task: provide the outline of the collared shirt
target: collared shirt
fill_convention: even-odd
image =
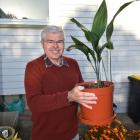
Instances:
[[[64,56],[61,56],[60,60],[60,64],[58,65],[54,64],[46,55],[44,59],[45,60],[46,68],[49,67],[53,66],[54,65],[60,67],[64,66],[62,65],[68,66],[69,66],[69,65],[65,59],[64,60]]]

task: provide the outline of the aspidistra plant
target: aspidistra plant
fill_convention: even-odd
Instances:
[[[74,18],[71,19],[72,22],[77,25],[77,26],[84,34],[86,39],[90,45],[90,46],[88,46],[77,38],[71,35],[72,41],[73,39],[73,44],[68,47],[67,50],[68,51],[72,50],[73,49],[77,49],[81,51],[85,55],[87,59],[90,63],[91,64],[96,75],[96,79],[99,87],[101,86],[102,77],[101,76],[101,64],[102,64],[105,74],[105,76],[107,81],[108,79],[106,75],[106,70],[104,66],[104,62],[103,59],[102,54],[105,48],[110,50],[110,51],[114,48],[111,39],[112,33],[113,35],[114,26],[113,24],[115,19],[122,10],[135,1],[139,1],[138,0],[134,0],[123,4],[117,11],[109,23],[110,24],[107,24],[108,12],[106,2],[107,1],[103,0],[96,13],[93,19],[91,30],[88,29],[82,24]],[[102,45],[100,45],[100,42],[101,38],[104,34],[105,33],[106,35],[106,42]],[[111,62],[111,57],[110,60],[110,81],[112,81]],[[93,47],[90,47],[91,45]]]

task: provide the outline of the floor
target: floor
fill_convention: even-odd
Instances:
[[[31,138],[31,129],[32,125],[31,120],[31,112],[27,111],[26,110],[24,114],[20,114],[19,117],[18,125],[17,130],[19,133],[19,134],[22,138],[22,140],[30,140]],[[128,130],[140,130],[140,122],[136,124],[132,121],[130,117],[128,117],[128,115],[123,113],[119,113],[118,115],[117,113],[117,116],[122,122]],[[130,138],[132,139],[130,140],[140,140],[139,138],[137,139]],[[82,125],[80,125],[80,129],[84,129]]]

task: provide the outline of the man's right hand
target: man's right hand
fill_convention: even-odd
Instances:
[[[90,109],[92,109],[92,104],[96,104],[97,102],[97,98],[95,94],[93,93],[87,92],[83,92],[84,87],[82,86],[78,86],[74,87],[71,91],[68,92],[68,99],[70,102],[73,101],[78,103]]]

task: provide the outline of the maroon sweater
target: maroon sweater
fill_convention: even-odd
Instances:
[[[74,102],[70,103],[68,102],[67,97],[68,91],[72,89],[76,84],[83,81],[82,78],[77,62],[73,59],[67,57],[63,57],[68,64],[68,66],[64,65],[62,67],[58,67],[54,65],[46,68],[44,59],[44,55],[28,63],[26,67],[25,74],[25,88],[27,100],[28,105],[32,113],[32,120],[33,124],[32,133],[32,140],[70,140],[76,135],[78,126],[77,111],[77,103]]]

